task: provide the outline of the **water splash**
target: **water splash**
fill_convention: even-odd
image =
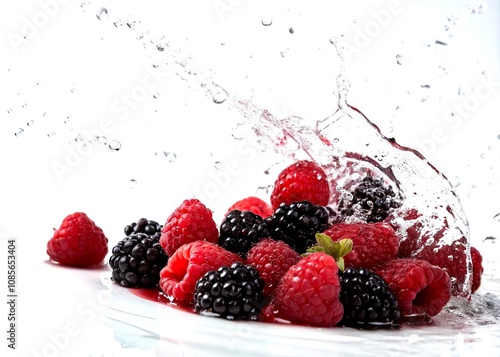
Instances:
[[[470,293],[470,275],[469,228],[467,219],[450,182],[417,151],[401,146],[393,139],[385,137],[375,125],[357,109],[348,104],[349,80],[345,74],[346,50],[340,38],[336,36],[329,38],[341,60],[341,67],[336,80],[336,93],[338,108],[330,117],[313,121],[291,115],[284,118],[278,118],[249,99],[242,99],[218,85],[209,72],[201,71],[190,57],[183,57],[182,52],[161,38],[157,40],[145,36],[141,37],[146,50],[162,55],[160,63],[167,63],[170,69],[192,89],[201,92],[214,103],[222,104],[229,110],[238,113],[243,119],[242,126],[250,127],[255,135],[262,140],[272,144],[275,150],[290,160],[310,159],[323,165],[334,187],[340,187],[332,195],[331,203],[335,205],[346,187],[363,175],[370,173],[382,177],[386,183],[390,184],[404,200],[404,204],[391,218],[391,223],[395,226],[402,238],[404,255],[426,259],[448,270],[452,278],[454,294],[468,297]],[[443,255],[448,256],[451,250],[458,251],[460,262],[451,264]],[[134,26],[127,27],[144,35],[137,21]],[[453,270],[452,265],[463,268],[459,274]]]

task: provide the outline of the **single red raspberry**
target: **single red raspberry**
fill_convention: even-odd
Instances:
[[[160,244],[167,254],[169,256],[173,255],[176,250],[184,244],[200,240],[202,240],[214,243],[218,240],[218,230],[211,211],[202,203],[197,199],[188,199],[183,201],[181,205],[171,213],[162,229],[160,240]]]
[[[326,174],[322,167],[311,161],[303,160],[298,161],[284,169],[278,176],[273,189],[270,200],[273,210],[276,210],[281,203],[290,204],[296,202],[305,200],[317,205],[326,206],[330,199],[330,189]]]
[[[369,223],[338,223],[333,225],[322,233],[328,235],[334,242],[346,238],[352,239],[353,247],[350,253],[344,256],[344,263],[346,268],[351,267],[355,267],[373,269],[388,261],[395,259],[398,252],[400,238],[389,224],[381,222]]]
[[[408,258],[391,260],[376,270],[375,273],[381,276],[386,282],[398,301],[398,305],[403,318],[412,315],[423,315],[434,316],[438,314],[451,298],[451,283],[450,278],[446,271],[439,267],[431,264],[427,261],[422,259]]]
[[[102,263],[108,251],[108,240],[101,229],[83,212],[76,212],[65,217],[63,220],[59,229],[55,230],[52,238],[48,241],[47,248],[47,253],[52,261],[58,262],[60,265],[79,267],[90,267]]]
[[[291,266],[296,264],[302,257],[287,244],[282,241],[278,241],[268,238],[264,238],[251,248],[247,254],[246,263],[255,267],[265,282],[264,292],[265,296],[269,296],[275,289],[281,278],[288,270]]]
[[[233,210],[245,211],[249,211],[264,218],[266,218],[272,215],[273,211],[270,204],[259,198],[253,196],[249,196],[234,203],[228,210],[225,215],[229,214]]]
[[[343,305],[339,302],[340,284],[337,263],[333,257],[318,251],[303,258],[285,273],[275,292],[273,304],[277,310],[277,317],[298,324],[319,327],[330,327],[336,325],[343,317]]]
[[[471,293],[473,293],[480,287],[482,274],[484,270],[482,263],[483,259],[481,254],[478,249],[472,246],[471,246],[470,250],[473,268],[472,269],[472,282]]]
[[[438,266],[446,271],[451,279],[452,289],[452,296],[470,297],[471,290],[469,285],[470,281],[466,281],[469,267],[466,248],[467,240],[464,236],[448,244],[444,244],[440,242],[440,232],[430,238],[425,239],[425,245],[413,255],[414,258],[423,259],[434,265]]]
[[[230,252],[219,246],[213,243],[201,240],[181,245],[169,259],[167,265],[161,270],[159,286],[167,296],[173,298],[175,302],[181,305],[188,305],[193,303],[196,282],[206,273],[211,270],[215,270],[222,266],[229,266],[233,263],[241,260],[237,254]]]

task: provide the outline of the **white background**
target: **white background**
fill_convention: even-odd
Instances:
[[[17,236],[21,263],[44,255],[45,244],[67,213],[84,210],[104,230],[113,243],[121,238],[123,226],[143,216],[163,221],[182,200],[213,186],[218,190],[208,202],[218,215],[235,200],[250,194],[264,194],[255,188],[272,183],[280,167],[272,166],[276,159],[262,154],[251,142],[237,143],[227,135],[242,118],[222,104],[214,104],[198,86],[210,78],[233,96],[249,99],[278,116],[297,115],[314,122],[335,112],[335,79],[342,65],[332,41],[336,37],[346,50],[345,71],[351,83],[347,101],[367,115],[388,136],[394,136],[401,144],[417,148],[454,183],[471,224],[472,243],[478,243],[488,236],[499,237],[500,223],[493,218],[500,212],[500,122],[498,118],[500,98],[500,7],[498,1],[318,1],[313,3],[302,1],[83,1],[27,1],[2,3],[0,14],[0,232]],[[104,144],[92,143],[88,152],[75,157],[78,136],[90,139],[100,135],[121,142],[120,151],[110,151]],[[99,20],[96,14],[101,7],[107,8],[108,17]],[[156,50],[167,42],[171,45],[165,52]],[[270,175],[261,173],[271,166]]]

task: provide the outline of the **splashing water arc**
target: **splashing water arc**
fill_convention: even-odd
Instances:
[[[471,265],[469,235],[469,225],[459,199],[448,179],[421,155],[418,151],[399,145],[394,139],[385,137],[376,125],[372,122],[359,110],[345,102],[346,89],[340,90],[339,109],[331,116],[316,122],[316,127],[307,126],[302,118],[290,116],[283,119],[277,119],[266,111],[260,111],[248,101],[241,101],[233,104],[245,113],[260,113],[252,116],[252,124],[255,134],[273,143],[280,153],[293,160],[307,158],[319,163],[326,169],[332,188],[331,204],[335,204],[345,193],[345,188],[368,173],[384,178],[385,182],[393,187],[403,199],[403,204],[387,219],[401,237],[400,257],[412,257],[424,259],[445,269],[451,277],[453,295],[469,298],[471,293]]]
[[[385,137],[376,125],[359,110],[348,104],[347,97],[350,85],[349,79],[345,75],[345,58],[342,47],[337,38],[330,39],[337,51],[342,66],[336,80],[337,104],[338,109],[330,116],[315,122],[296,116],[278,118],[249,99],[241,98],[223,88],[212,77],[210,73],[204,73],[193,61],[191,57],[184,57],[179,49],[162,39],[153,39],[135,22],[123,27],[137,33],[145,48],[161,58],[175,74],[185,81],[191,90],[201,92],[206,98],[243,118],[241,126],[250,129],[260,141],[268,143],[282,156],[291,160],[308,159],[318,162],[326,169],[333,189],[331,204],[345,194],[345,187],[367,173],[375,174],[383,178],[403,199],[403,204],[387,218],[401,237],[400,257],[412,257],[426,259],[446,270],[451,276],[453,295],[470,298],[471,294],[471,270],[472,264],[470,254],[469,225],[461,204],[450,182],[417,151],[400,145],[393,139]]]

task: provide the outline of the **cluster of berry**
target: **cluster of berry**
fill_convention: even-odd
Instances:
[[[283,170],[277,178],[269,203],[257,197],[245,198],[231,205],[219,227],[214,220],[211,210],[197,199],[187,199],[169,215],[164,225],[143,218],[125,228],[126,237],[113,247],[109,262],[112,272],[112,280],[124,287],[158,287],[170,301],[204,315],[235,319],[281,322],[322,327],[347,326],[368,328],[395,327],[409,318],[417,316],[427,319],[438,314],[454,294],[453,281],[467,273],[467,268],[461,259],[454,259],[455,267],[448,262],[412,256],[387,218],[401,206],[402,198],[379,178],[368,175],[350,188],[349,200],[342,198],[332,204],[332,184],[321,167],[311,161],[298,161]],[[82,212],[67,217],[49,242],[47,251],[51,259],[65,265],[89,266],[102,261],[107,253],[107,240],[101,230]],[[481,256],[476,248],[471,248],[473,270],[472,292],[479,288],[482,271]],[[92,248],[85,250],[83,260],[79,258],[77,242],[80,238],[89,241],[93,238]],[[466,254],[456,249],[442,254]]]

